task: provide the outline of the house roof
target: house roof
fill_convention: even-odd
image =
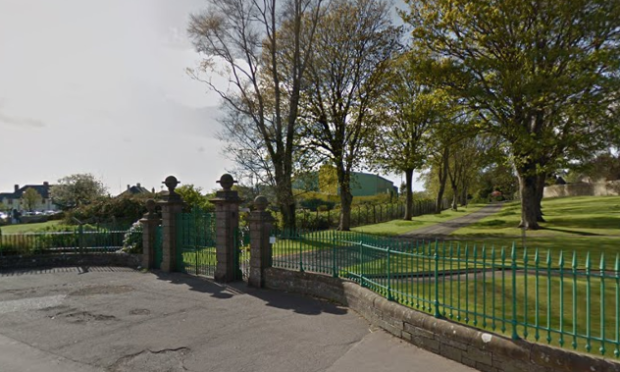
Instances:
[[[146,189],[148,188],[142,187],[139,182],[137,185],[133,186],[128,185],[128,188],[124,191],[117,196],[131,195],[134,195],[147,193],[151,193],[151,190]]]
[[[51,186],[46,183],[41,185],[26,185],[22,187],[17,189],[14,193],[0,193],[0,199],[4,198],[11,199],[21,199],[25,191],[30,188],[34,189],[42,198],[47,199],[51,196],[49,191]]]

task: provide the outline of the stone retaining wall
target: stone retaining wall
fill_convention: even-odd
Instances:
[[[620,180],[611,181],[592,183],[576,183],[561,185],[557,185],[547,186],[544,188],[543,195],[546,198],[561,197],[586,196],[616,196],[620,195]]]
[[[506,338],[445,320],[438,319],[388,300],[363,287],[349,281],[320,275],[271,268],[266,271],[265,283],[267,288],[297,293],[327,299],[345,305],[359,313],[373,324],[380,327],[394,335],[410,342],[417,346],[485,372],[620,372],[620,363],[575,353],[521,340],[514,341]]]
[[[122,253],[107,253],[105,254],[75,254],[23,256],[8,256],[0,257],[0,270],[5,269],[16,269],[42,267],[82,266],[117,266],[137,268],[141,265],[141,255]]]

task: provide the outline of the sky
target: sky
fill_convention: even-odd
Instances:
[[[14,185],[53,183],[65,176],[77,173],[91,173],[103,182],[113,196],[135,183],[159,190],[164,177],[173,174],[184,184],[193,184],[207,191],[217,188],[216,180],[235,166],[222,153],[223,144],[215,137],[219,130],[218,97],[203,84],[190,78],[184,70],[196,66],[200,59],[187,38],[186,29],[189,15],[205,8],[203,0],[1,0],[0,8],[0,192],[11,192]],[[398,186],[401,182],[401,175],[386,175]]]

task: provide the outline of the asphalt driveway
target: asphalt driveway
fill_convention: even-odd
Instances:
[[[426,371],[436,369],[445,372],[464,372],[472,369],[422,350],[371,327],[364,319],[346,308],[330,303],[274,291],[249,289],[242,283],[226,286],[182,274],[165,274],[143,273],[123,268],[67,268],[61,269],[0,273],[0,372],[96,372],[277,371],[328,371],[332,372],[397,371]]]

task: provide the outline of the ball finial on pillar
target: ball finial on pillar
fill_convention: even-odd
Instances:
[[[171,176],[166,177],[166,178],[163,182],[163,184],[165,184],[171,194],[175,192],[174,191],[180,182],[176,177],[171,175]]]
[[[225,192],[226,191],[231,191],[233,184],[238,182],[234,180],[232,175],[228,174],[225,174],[221,176],[220,180],[216,181],[221,185]]]
[[[268,201],[267,198],[261,195],[260,195],[255,198],[253,203],[255,207],[258,211],[265,211],[268,205]]]

